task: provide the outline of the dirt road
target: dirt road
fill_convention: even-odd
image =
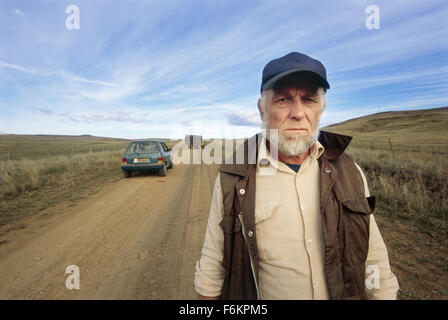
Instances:
[[[194,266],[199,257],[208,216],[214,181],[218,172],[217,165],[178,165],[164,177],[153,174],[141,174],[106,186],[98,193],[80,201],[75,205],[61,204],[46,210],[24,221],[25,228],[8,232],[8,242],[0,245],[0,299],[194,299],[196,295],[193,288]],[[78,265],[80,273],[80,289],[68,290],[65,285],[67,277],[66,268],[70,265]]]

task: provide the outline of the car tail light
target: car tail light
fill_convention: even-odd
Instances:
[[[125,164],[126,162],[126,158],[122,158],[122,163]]]
[[[158,157],[158,162],[162,162],[163,160],[163,158],[162,157]]]

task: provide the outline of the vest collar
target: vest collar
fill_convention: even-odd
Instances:
[[[318,139],[319,141],[325,149],[325,153],[328,160],[334,160],[338,158],[346,149],[350,143],[353,137],[349,136],[343,135],[321,130]]]

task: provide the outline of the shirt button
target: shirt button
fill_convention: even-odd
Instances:
[[[305,205],[301,205],[301,209],[304,210],[305,210]]]
[[[331,172],[330,168],[326,168],[325,171],[326,173],[330,173]]]
[[[251,237],[253,237],[253,233],[250,229],[248,232],[248,236]]]
[[[314,286],[318,286],[319,282],[318,280],[314,280],[313,282]]]
[[[312,241],[310,238],[308,241],[307,239],[307,244],[310,245],[311,245]]]
[[[270,165],[270,161],[267,159],[264,158],[260,160],[260,166],[263,167],[269,167]]]
[[[241,195],[244,195],[245,193],[245,189],[240,189],[239,191]]]

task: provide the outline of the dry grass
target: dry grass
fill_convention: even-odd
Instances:
[[[39,159],[43,159],[65,155],[85,154],[90,152],[95,153],[105,151],[113,151],[124,150],[130,140],[123,139],[105,138],[89,136],[62,136],[48,135],[0,135],[0,160]]]
[[[378,203],[382,212],[388,215],[413,221],[423,231],[445,242],[448,237],[448,225],[447,221],[448,213],[448,168],[446,160],[446,155],[425,153],[399,152],[394,155],[390,152],[351,148],[348,152],[351,156],[363,169],[367,176],[371,193],[377,197]]]
[[[33,160],[27,159],[8,161],[0,161],[0,225],[33,213],[61,200],[70,199],[76,199],[80,194],[106,182],[121,178],[122,174],[120,167],[120,163],[122,152],[102,152],[80,155],[51,157],[47,159]]]
[[[7,198],[11,198],[23,195],[25,192],[36,190],[49,185],[56,186],[59,184],[64,184],[71,183],[76,175],[107,169],[111,166],[119,166],[120,153],[116,152],[101,152],[101,153],[67,156],[59,156],[48,159],[35,160],[25,159],[13,161],[4,161],[0,162],[0,200]]]

